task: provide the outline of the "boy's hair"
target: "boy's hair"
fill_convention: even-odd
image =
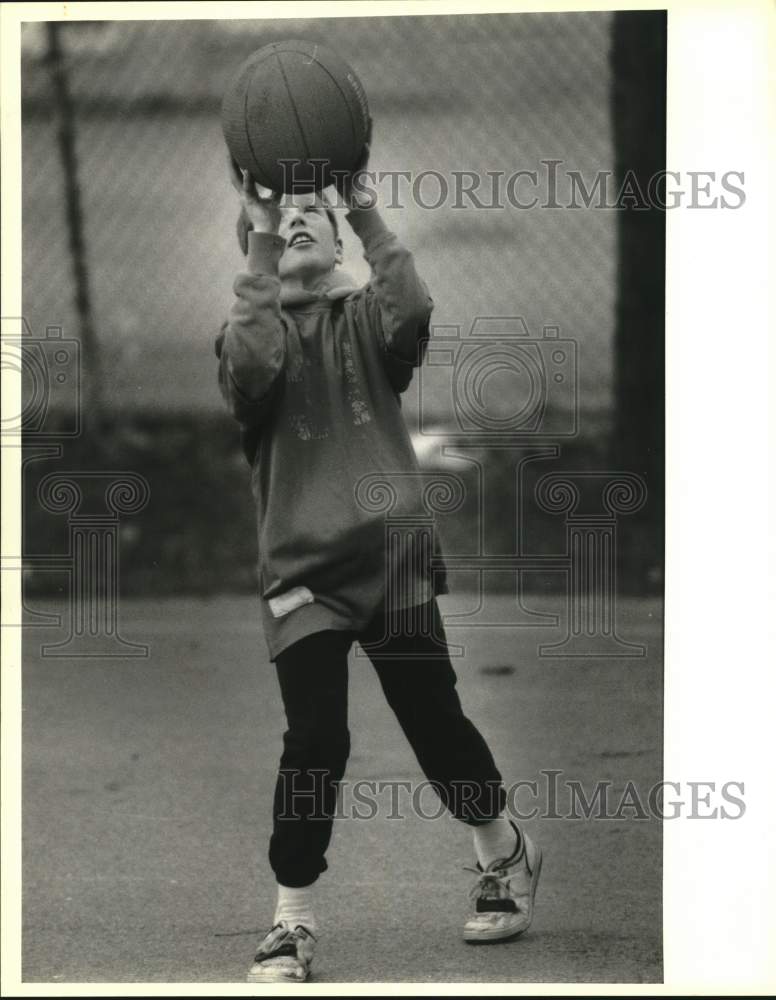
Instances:
[[[243,254],[247,256],[248,250],[248,234],[253,228],[252,224],[244,208],[242,208],[238,217],[237,224],[237,235],[239,244]],[[324,202],[326,214],[332,227],[334,233],[335,239],[339,238],[339,229],[336,215],[330,205]]]

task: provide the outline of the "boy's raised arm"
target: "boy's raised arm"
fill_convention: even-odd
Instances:
[[[417,273],[412,254],[387,227],[370,196],[363,200],[357,186],[358,176],[366,170],[371,150],[372,122],[370,118],[367,139],[359,162],[352,172],[341,177],[335,185],[349,207],[346,218],[363,245],[365,257],[371,268],[371,279],[366,291],[366,304],[371,322],[380,338],[387,357],[392,382],[401,391],[408,386],[413,368],[422,362],[427,344],[429,320],[434,305],[426,286]]]
[[[242,423],[248,425],[260,422],[264,416],[277,382],[283,370],[285,357],[285,330],[280,311],[280,280],[278,276],[278,263],[286,242],[278,234],[249,232],[248,271],[238,274],[234,283],[235,300],[231,308],[230,315],[216,341],[216,352],[219,358],[219,386],[231,412]]]
[[[427,340],[429,321],[433,307],[433,301],[425,284],[416,271],[413,255],[387,227],[376,208],[353,208],[347,214],[348,221],[362,243],[372,274],[366,297],[374,299],[368,305],[384,347],[391,356],[404,363],[414,366],[421,364]]]
[[[277,234],[280,217],[279,196],[263,199],[258,197],[254,182],[246,172],[241,172],[230,155],[228,163],[231,182],[239,195],[243,210],[249,218],[254,229],[248,233],[247,271],[237,275],[234,284],[235,299],[229,316],[217,338],[215,347],[219,362],[219,386],[232,414],[245,426],[255,425],[264,418],[285,363],[285,327],[281,317],[278,266],[286,241]]]

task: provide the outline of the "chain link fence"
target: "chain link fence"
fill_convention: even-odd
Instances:
[[[375,122],[371,168],[380,171],[409,171],[419,187],[402,180],[377,185],[390,225],[413,250],[436,303],[435,322],[468,330],[477,316],[523,316],[533,337],[549,324],[577,342],[581,431],[599,429],[611,408],[616,267],[616,212],[590,208],[523,210],[506,198],[505,181],[518,170],[538,172],[539,188],[525,177],[511,189],[515,202],[546,194],[547,160],[558,160],[556,200],[562,204],[569,194],[569,171],[578,171],[588,186],[597,171],[612,169],[614,161],[610,115],[610,13],[586,13],[241,21],[83,22],[58,25],[63,66],[72,99],[74,135],[94,329],[102,357],[102,396],[115,411],[219,412],[212,337],[230,305],[232,280],[242,261],[235,237],[236,200],[226,175],[219,112],[221,95],[234,68],[254,49],[276,39],[299,37],[331,45],[353,65],[366,87]],[[24,25],[22,62],[24,205],[23,252],[25,314],[36,336],[53,323],[77,338],[79,323],[66,220],[66,187],[57,139],[61,121],[46,24]],[[481,179],[479,202],[504,206],[475,208],[454,173],[471,172]],[[366,268],[352,234],[346,234],[347,269],[366,279]],[[433,387],[425,402],[444,420],[445,393]],[[407,410],[411,418],[418,399],[410,395]]]

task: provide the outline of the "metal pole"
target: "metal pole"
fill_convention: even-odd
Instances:
[[[47,25],[48,47],[47,60],[51,77],[53,102],[58,124],[58,142],[64,178],[65,205],[69,247],[73,270],[76,306],[82,350],[84,384],[82,388],[81,398],[84,409],[84,426],[91,417],[90,425],[94,430],[101,426],[103,396],[100,348],[93,319],[81,197],[75,139],[75,116],[61,44],[61,23],[51,20]]]

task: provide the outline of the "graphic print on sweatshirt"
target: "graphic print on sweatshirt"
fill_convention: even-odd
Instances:
[[[289,423],[298,438],[303,441],[320,440],[327,438],[330,432],[324,424],[316,423],[315,416],[319,420],[324,414],[324,407],[313,399],[316,377],[322,366],[321,360],[313,358],[303,351],[298,339],[288,359],[285,377],[294,406],[288,416]]]
[[[346,336],[339,337],[336,344],[332,338],[338,335],[328,324],[314,331],[311,336],[306,332],[289,338],[289,353],[285,376],[290,405],[287,419],[297,438],[304,441],[322,440],[330,436],[329,420],[334,419],[358,428],[373,422],[373,417],[363,395],[353,345]],[[342,402],[332,410],[332,394]]]
[[[355,367],[351,345],[349,341],[343,339],[341,347],[343,358],[343,364],[346,386],[347,397],[350,407],[354,425],[359,426],[370,422],[372,418],[367,406],[360,394],[357,375]]]

